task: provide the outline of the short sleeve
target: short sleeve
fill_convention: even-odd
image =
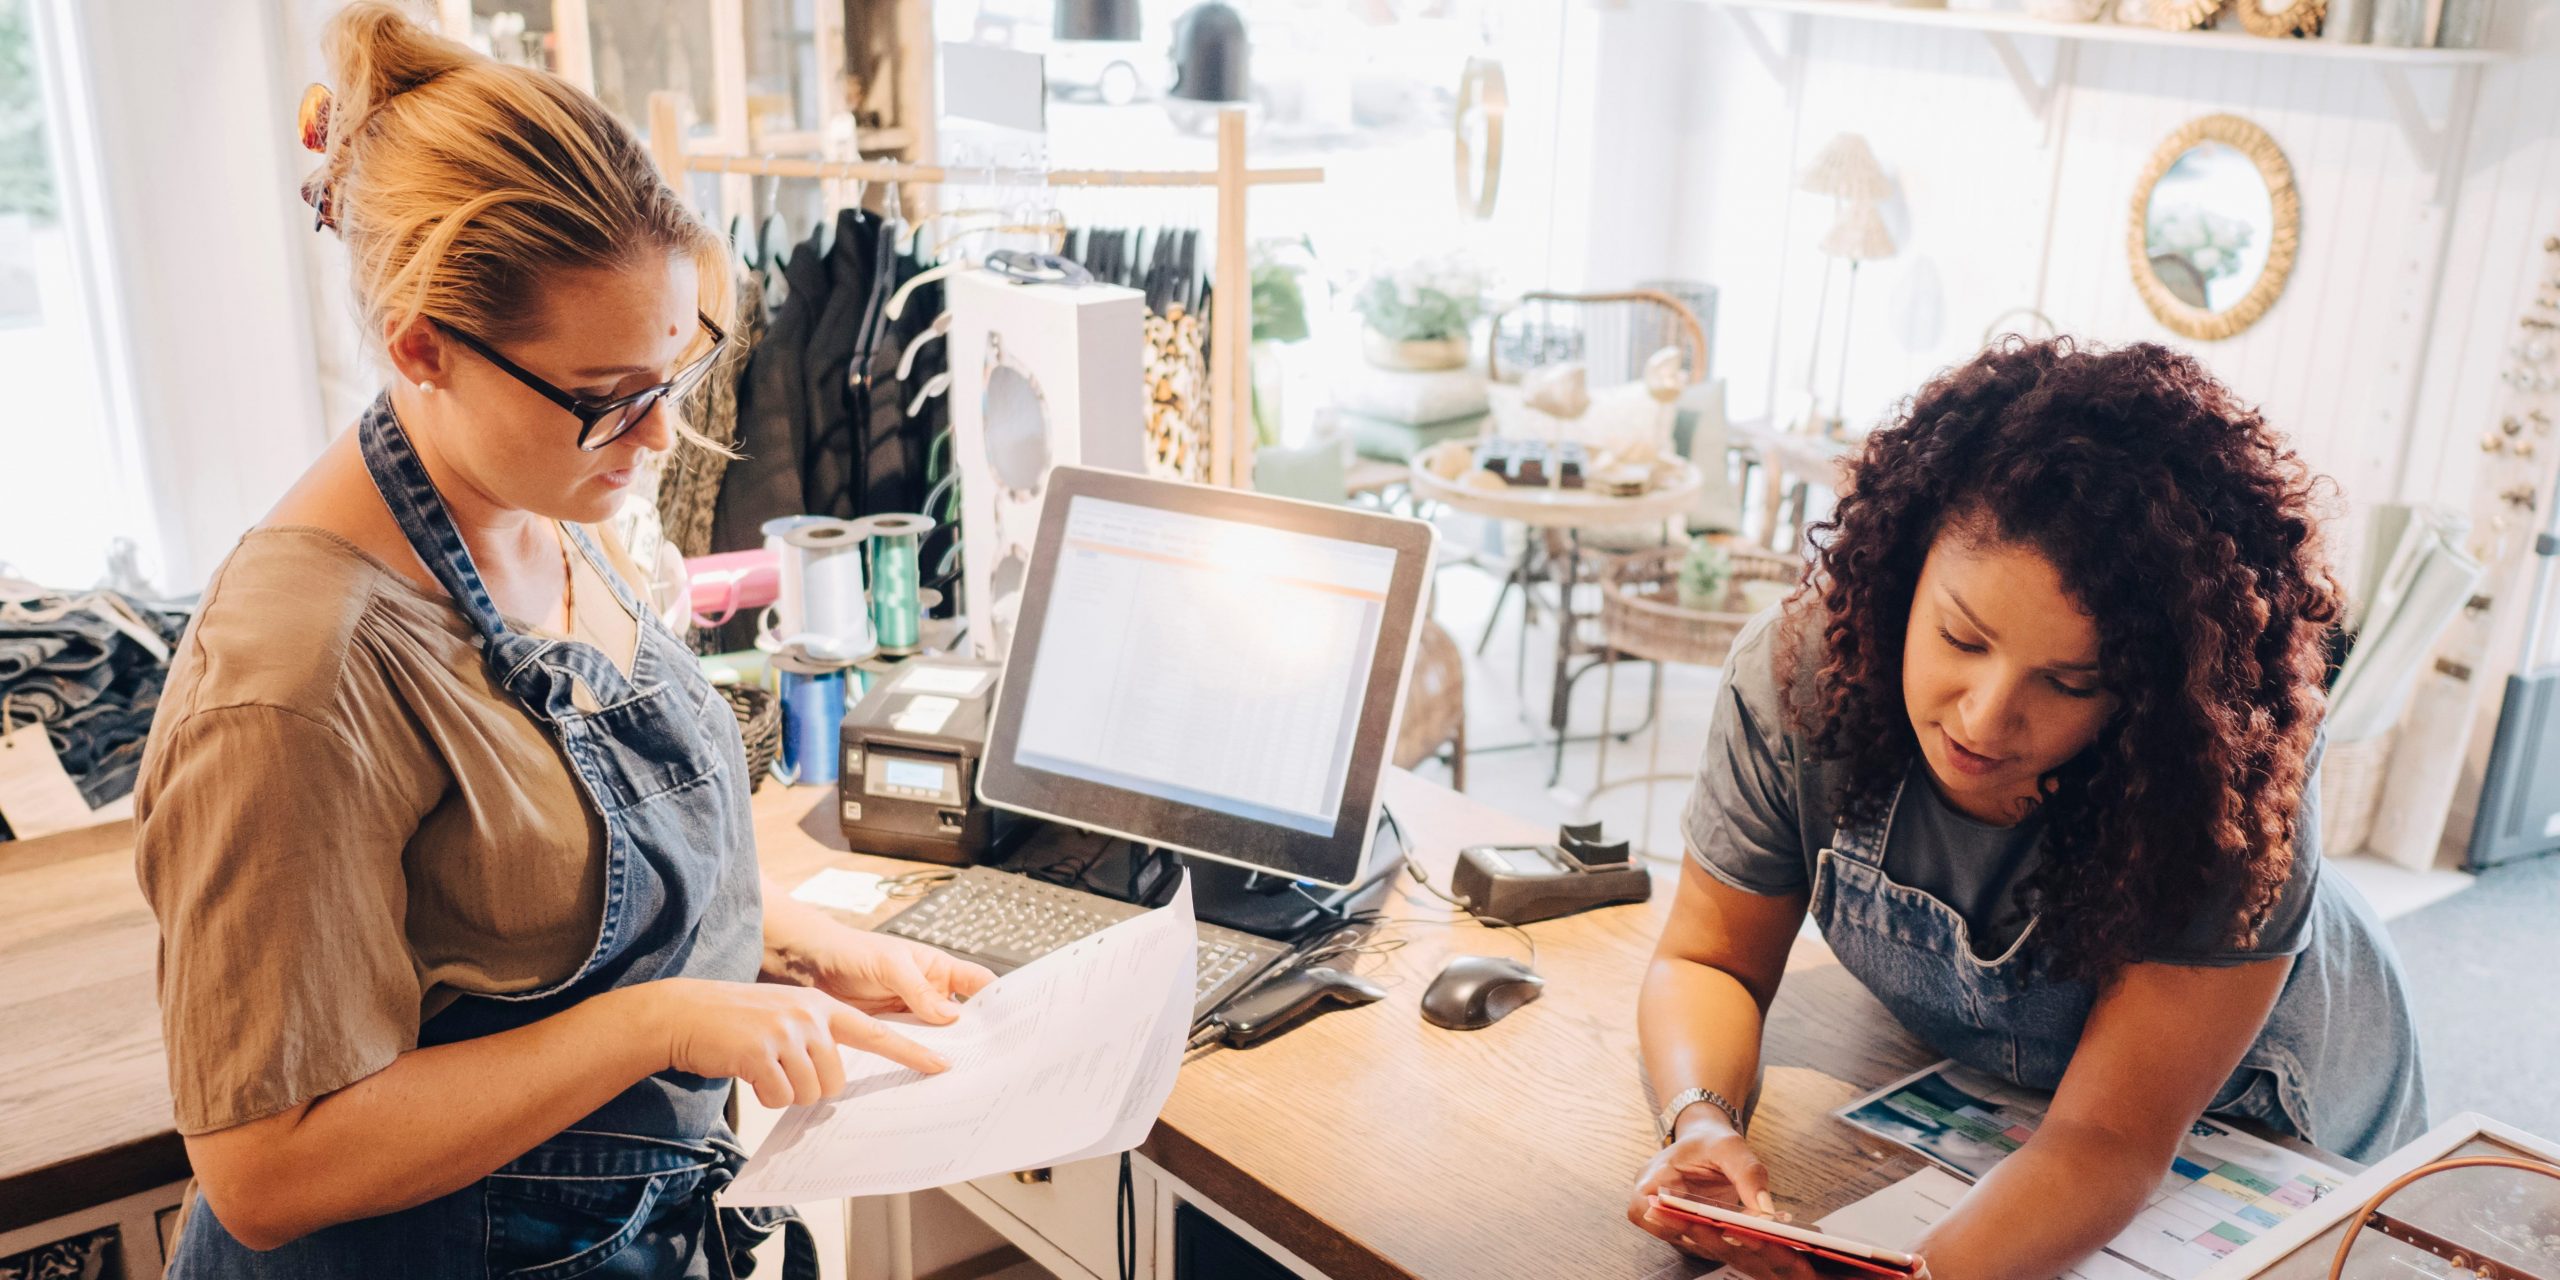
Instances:
[[[2152,959],[2187,966],[2223,967],[2300,954],[2308,944],[2308,928],[2322,867],[2320,779],[2325,747],[2325,729],[2313,746],[2296,819],[2294,848],[2289,877],[2255,942],[2248,947],[2231,947],[2227,933],[2229,912],[2214,912],[2200,918],[2170,947]]]
[[[1807,883],[1805,849],[1798,819],[1794,747],[1785,730],[1777,672],[1772,612],[1754,621],[1737,640],[1719,686],[1697,777],[1683,815],[1683,835],[1691,856],[1721,881],[1747,892],[1771,897],[1802,891]]]
[[[416,1044],[420,1016],[420,978],[404,929],[407,893],[402,861],[415,809],[392,790],[389,775],[330,726],[279,706],[251,704],[206,709],[154,737],[137,798],[137,864],[142,888],[161,926],[159,991],[178,1130],[192,1136],[270,1116],[373,1074]]]

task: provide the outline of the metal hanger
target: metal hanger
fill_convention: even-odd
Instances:
[[[917,394],[911,399],[906,408],[906,414],[909,419],[919,417],[927,400],[946,393],[953,380],[953,374],[947,369],[934,375],[925,382]]]
[[[902,352],[897,368],[896,377],[901,382],[906,381],[911,375],[914,364],[923,347],[932,341],[946,336],[952,324],[952,314],[947,310],[935,317],[932,323],[908,343]]]
[[[897,253],[914,254],[918,236],[927,227],[940,223],[952,223],[963,219],[985,217],[1004,218],[1011,215],[1005,210],[988,206],[938,211],[903,229],[896,244]]]
[[[894,321],[900,318],[910,298],[916,290],[928,283],[941,280],[972,265],[962,260],[943,263],[920,272],[906,281],[890,297],[884,309],[886,319]]]
[[[936,246],[937,257],[949,258],[948,250],[963,241],[983,236],[1016,234],[1043,236],[1046,243],[1045,253],[1053,254],[1063,245],[1067,229],[1063,215],[1053,211],[1049,218],[1040,223],[1015,223],[974,227],[953,235]]]

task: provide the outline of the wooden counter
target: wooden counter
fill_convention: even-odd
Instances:
[[[1368,967],[1391,994],[1378,1005],[1331,1014],[1251,1051],[1217,1051],[1189,1065],[1146,1151],[1163,1168],[1334,1277],[1648,1276],[1675,1255],[1622,1220],[1630,1181],[1654,1148],[1633,1033],[1635,989],[1668,900],[1668,868],[1654,902],[1533,925],[1547,995],[1485,1031],[1452,1033],[1421,1022],[1417,999],[1448,955],[1519,952],[1516,939],[1450,920],[1448,907],[1410,888],[1389,904],[1405,947]],[[171,1117],[153,988],[156,929],[133,880],[129,828],[110,827],[0,849],[0,1232],[169,1183],[187,1172]],[[1920,1066],[1930,1057],[1814,942],[1800,943],[1768,1034],[1768,1076],[1754,1129],[1783,1204],[1809,1219],[1916,1169],[1915,1157],[1866,1150],[1826,1112],[1858,1092]],[[828,865],[898,872],[912,865],[840,852],[823,791],[768,785],[755,799],[759,849],[768,873],[787,886]],[[1397,772],[1387,796],[1437,884],[1462,843],[1542,835],[1485,805]]]
[[[1452,909],[1408,885],[1388,906],[1403,947],[1363,968],[1390,991],[1384,1002],[1328,1014],[1249,1051],[1216,1051],[1189,1064],[1144,1151],[1161,1167],[1337,1280],[1377,1277],[1646,1277],[1676,1263],[1678,1254],[1624,1221],[1632,1180],[1657,1148],[1634,1033],[1636,990],[1669,903],[1672,867],[1658,869],[1655,900],[1531,925],[1545,996],[1484,1031],[1453,1032],[1423,1023],[1417,1002],[1449,955],[1523,953],[1516,937],[1450,921]],[[1859,1142],[1830,1109],[1935,1060],[1813,939],[1797,946],[1766,1039],[1767,1074],[1753,1129],[1782,1206],[1808,1221],[1920,1169],[1917,1157]],[[1476,800],[1394,770],[1385,795],[1435,883],[1442,886],[1462,844],[1553,837]],[[758,842],[768,871],[787,886],[828,865],[890,872],[909,865],[844,853],[810,792],[760,794]]]
[[[186,1178],[185,1154],[174,1131],[155,994],[156,926],[135,882],[129,821],[27,841],[0,843],[0,1233]]]

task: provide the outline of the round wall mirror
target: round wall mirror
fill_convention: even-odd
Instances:
[[[2217,340],[2234,336],[2256,322],[2282,293],[2299,243],[2299,203],[2286,157],[2265,130],[2236,116],[2216,115],[2194,120],[2171,135],[2154,153],[2135,188],[2130,214],[2129,248],[2134,282],[2153,314],[2172,330],[2194,339]]]

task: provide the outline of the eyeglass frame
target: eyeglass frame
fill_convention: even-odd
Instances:
[[[607,437],[589,442],[597,423],[643,399],[658,400],[681,388],[689,390],[723,353],[728,336],[707,314],[697,311],[697,319],[713,340],[711,350],[667,380],[603,402],[575,396],[516,364],[482,340],[439,320],[433,322],[437,327],[505,373],[578,418],[581,427],[575,447],[584,452],[595,452],[626,435],[657,408],[654,402]]]

